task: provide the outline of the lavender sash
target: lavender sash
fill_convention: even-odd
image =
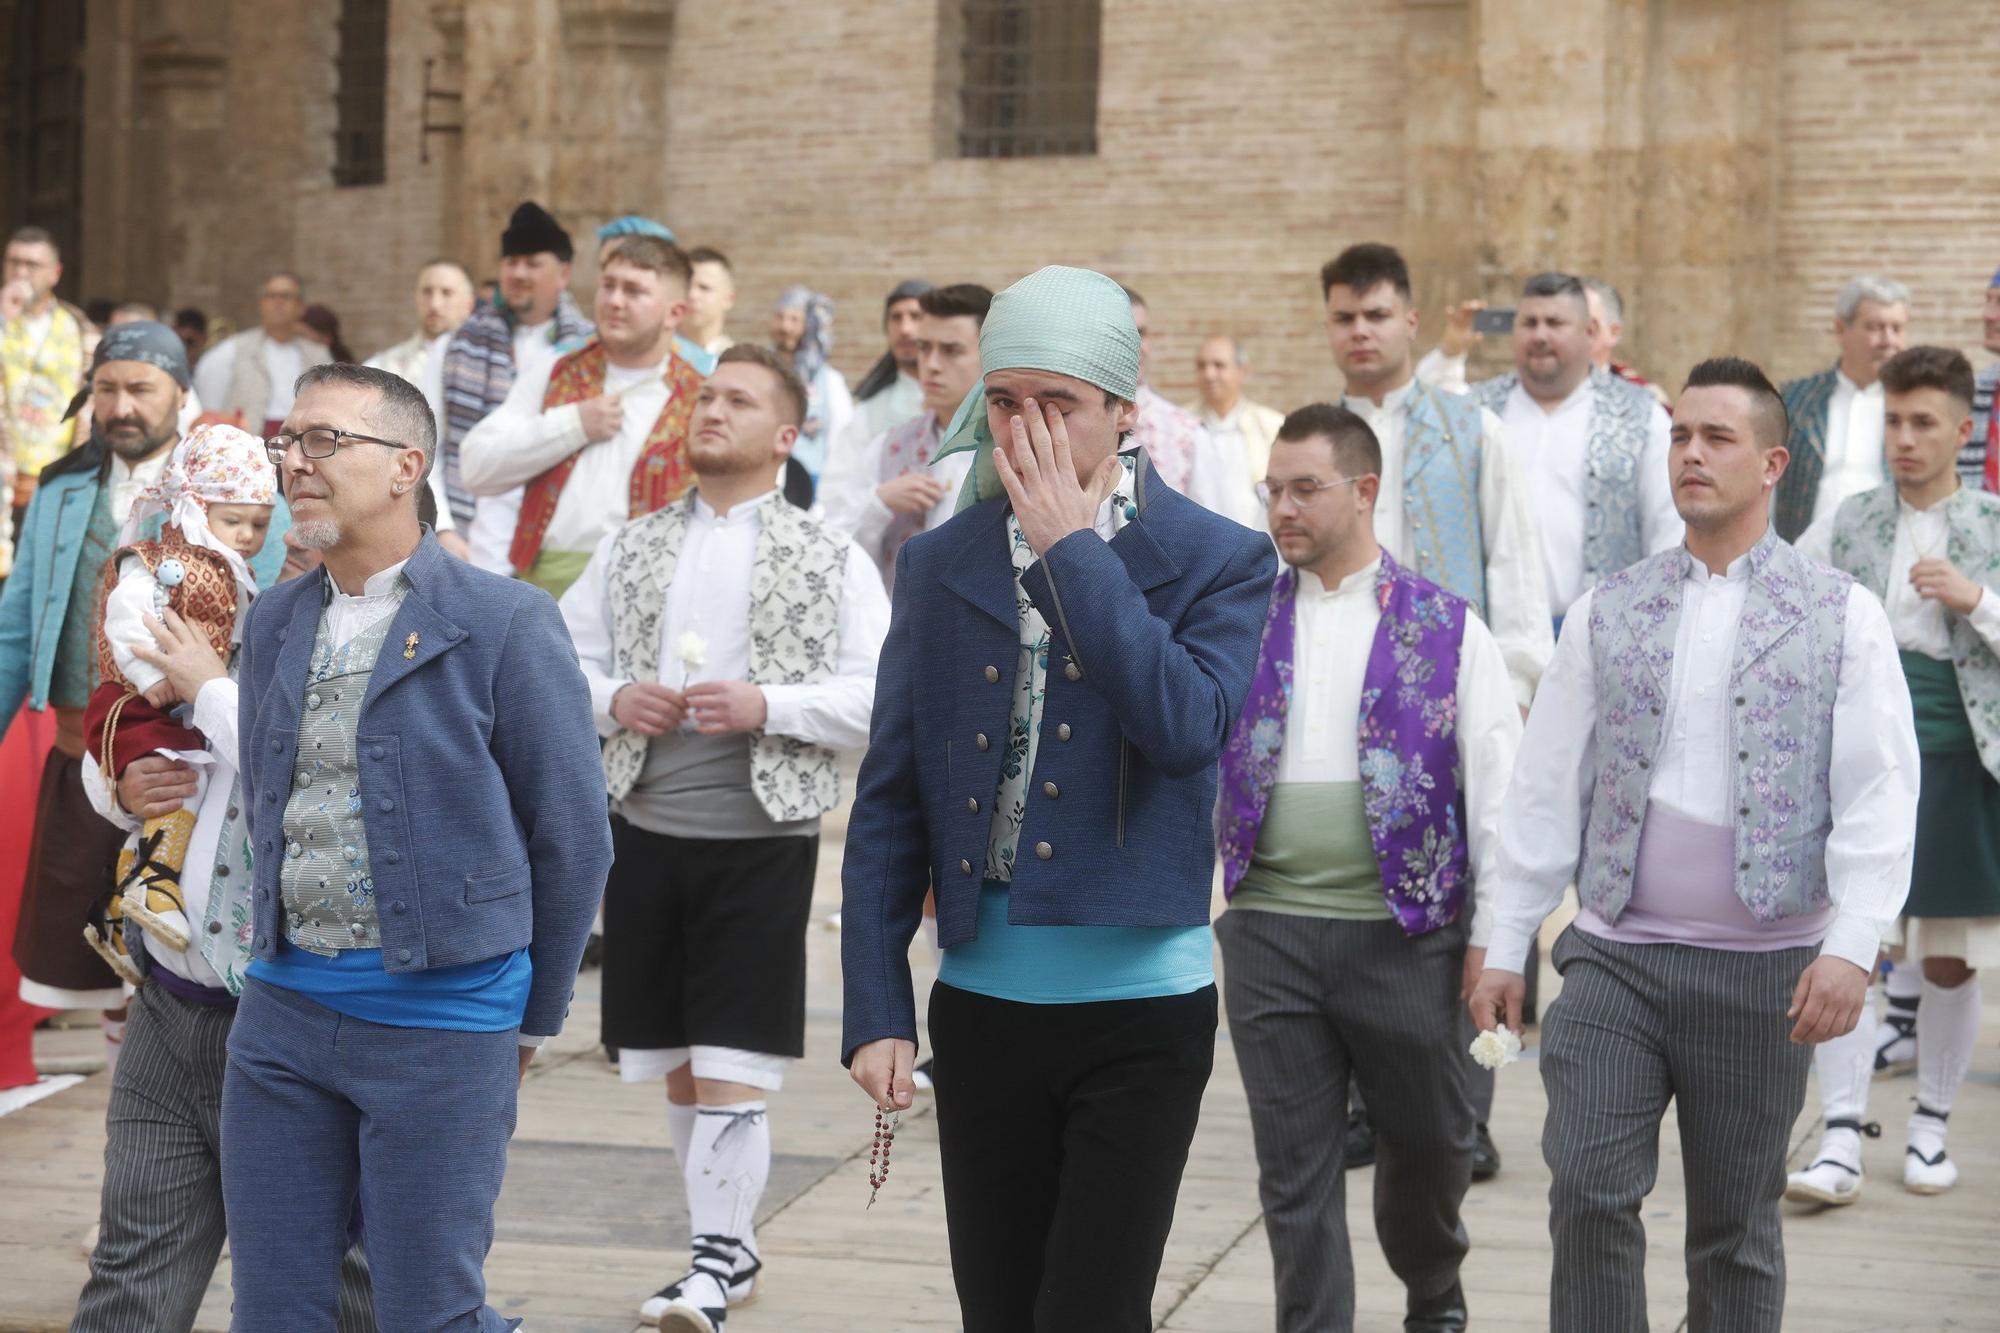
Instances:
[[[1359,768],[1371,833],[1383,877],[1385,900],[1407,935],[1425,934],[1457,919],[1470,885],[1456,739],[1456,675],[1468,604],[1402,567],[1384,552],[1375,593],[1383,614],[1374,640],[1360,700]],[[1216,840],[1223,860],[1225,893],[1232,897],[1251,860],[1278,768],[1292,687],[1297,577],[1289,567],[1276,580],[1257,665],[1243,711],[1221,760]]]

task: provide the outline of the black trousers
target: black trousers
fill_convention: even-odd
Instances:
[[[1032,1004],[996,999],[938,983],[932,991],[929,1022],[935,1060],[939,1130],[950,1251],[965,1333],[1137,1333],[1151,1328],[1151,1302],[1202,1095],[1212,1069],[1218,1004],[1214,985],[1184,995],[1075,1004]]]

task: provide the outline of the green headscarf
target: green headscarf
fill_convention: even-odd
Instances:
[[[992,460],[994,443],[987,425],[984,376],[999,370],[1033,369],[1075,377],[1129,402],[1137,397],[1141,344],[1125,289],[1105,275],[1084,269],[1049,265],[995,295],[981,331],[981,379],[966,396],[946,430],[936,459],[970,448],[977,451],[957,504],[959,510],[1004,493]]]

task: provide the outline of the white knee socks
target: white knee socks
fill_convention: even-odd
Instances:
[[[677,1159],[684,1171],[688,1162],[696,1118],[697,1107],[693,1104],[678,1104],[669,1100],[667,1116],[669,1128]]]
[[[1870,988],[1855,1029],[1847,1035],[1820,1043],[1813,1054],[1826,1128],[1816,1160],[1830,1158],[1858,1171],[1861,1164],[1860,1131],[1850,1126],[1865,1120],[1877,1035],[1875,988]],[[1849,1122],[1837,1128],[1838,1122]]]
[[[1909,1143],[1928,1157],[1942,1148],[1945,1136],[1945,1120],[1958,1088],[1966,1076],[1978,1038],[1982,1005],[1979,979],[1976,974],[1955,988],[1947,988],[1925,981],[1923,988],[1923,1024],[1918,1036],[1918,1106],[1909,1123]]]
[[[729,1274],[747,1268],[755,1259],[754,1213],[769,1180],[771,1145],[765,1100],[718,1106],[699,1106],[695,1117],[689,1151],[683,1162],[695,1250],[695,1270],[716,1274],[720,1286],[727,1287]],[[719,1254],[733,1254],[726,1267],[707,1258]]]

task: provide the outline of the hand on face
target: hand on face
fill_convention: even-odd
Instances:
[[[1088,488],[1077,479],[1066,423],[1057,407],[1029,398],[1023,403],[1025,413],[1010,418],[1011,448],[996,447],[992,453],[997,474],[1012,503],[1023,536],[1037,556],[1045,555],[1048,549],[1068,535],[1092,528],[1099,508],[1112,493],[1122,469],[1115,453],[1104,458],[1092,475]]]

